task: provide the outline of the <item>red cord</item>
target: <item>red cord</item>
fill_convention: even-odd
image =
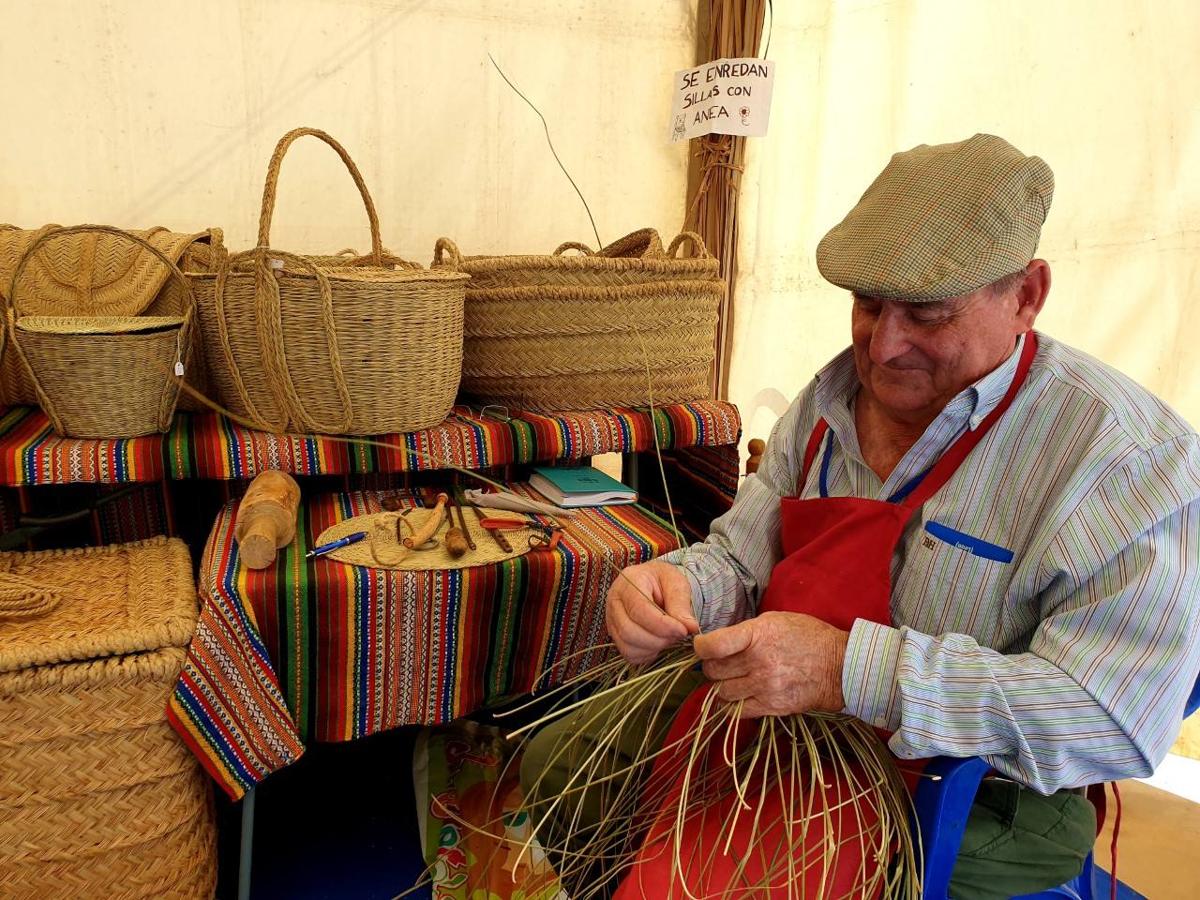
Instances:
[[[1120,793],[1116,781],[1111,783],[1115,801],[1115,811],[1111,844],[1111,871],[1110,900],[1117,900],[1118,890],[1117,864],[1118,840],[1122,810]]]

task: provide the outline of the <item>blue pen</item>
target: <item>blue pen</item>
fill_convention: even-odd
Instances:
[[[363,540],[368,536],[367,532],[356,532],[334,541],[314,548],[306,554],[306,558],[312,558],[324,555],[346,546],[356,543]]]

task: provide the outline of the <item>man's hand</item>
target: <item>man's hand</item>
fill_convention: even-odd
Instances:
[[[609,634],[623,656],[633,664],[652,662],[661,651],[698,632],[699,626],[693,612],[690,584],[685,573],[678,567],[659,560],[625,568],[609,590],[606,606],[606,623]]]
[[[715,683],[718,695],[727,702],[745,701],[742,714],[746,718],[817,711],[838,712],[845,706],[841,688],[842,670],[849,634],[805,613],[768,612],[754,618],[695,637],[694,650],[703,661],[703,673]]]

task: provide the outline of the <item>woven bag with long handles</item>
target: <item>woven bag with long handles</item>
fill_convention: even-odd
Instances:
[[[347,362],[339,343],[333,283],[354,282],[362,291],[375,287],[381,295],[401,290],[405,281],[413,282],[410,290],[419,291],[416,281],[446,282],[446,272],[431,273],[388,253],[383,247],[376,209],[360,172],[346,150],[327,133],[310,127],[292,130],[279,141],[269,163],[260,212],[258,244],[254,249],[230,256],[218,273],[213,289],[213,326],[209,330],[209,362],[224,369],[237,404],[247,417],[266,430],[283,431],[290,423],[307,432],[346,433],[356,419],[356,395],[347,368],[379,354],[378,333],[345,329],[340,337],[355,357]],[[371,251],[365,256],[339,255],[318,257],[299,256],[270,248],[270,232],[282,160],[292,143],[302,136],[314,136],[334,149],[350,173],[365,207],[370,227]],[[253,326],[259,350],[254,361],[277,415],[271,416],[262,409],[247,386],[247,376],[233,348],[228,295],[231,277],[245,278],[248,269],[254,275],[253,324],[246,321],[245,310],[236,310],[232,327],[242,333]],[[280,270],[312,278],[316,285],[317,323],[310,333],[314,342],[311,352],[296,344],[310,336],[292,334],[290,344],[284,340],[285,305],[275,271]],[[322,354],[328,359],[329,368],[319,390],[313,389],[311,377],[308,386],[299,386],[289,363],[311,362]],[[396,403],[395,398],[359,395],[358,402]],[[402,316],[399,294],[394,304],[384,306],[389,315]],[[455,336],[455,353],[461,354],[461,323]],[[454,365],[454,388],[461,367]],[[405,359],[396,359],[397,371],[405,365]],[[440,420],[449,407],[432,417]]]

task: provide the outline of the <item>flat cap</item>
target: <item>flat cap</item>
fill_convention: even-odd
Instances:
[[[861,295],[913,302],[928,302],[967,294],[1022,268],[1033,258],[1053,196],[1054,180],[1050,167],[1037,156],[1026,156],[1002,138],[978,133],[966,141],[937,145],[923,145],[895,154],[849,214],[822,239],[816,253],[819,271],[828,281]]]

